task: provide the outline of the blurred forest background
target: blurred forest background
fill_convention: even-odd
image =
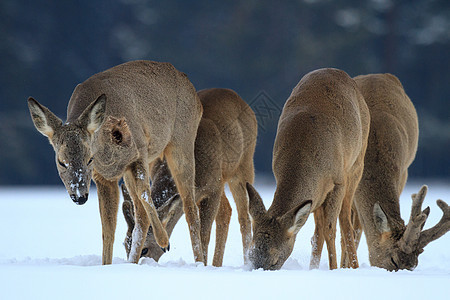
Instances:
[[[280,110],[293,88],[303,75],[317,68],[332,67],[343,69],[351,76],[370,73],[390,72],[399,77],[418,111],[420,128],[419,150],[415,161],[410,169],[410,178],[450,178],[450,1],[446,0],[308,0],[288,1],[248,0],[220,1],[80,0],[51,1],[1,0],[0,5],[0,130],[2,137],[0,144],[0,185],[31,184],[60,184],[54,161],[54,153],[46,138],[36,131],[29,116],[26,100],[31,95],[64,120],[68,101],[75,86],[93,74],[127,61],[141,59],[171,62],[178,69],[186,73],[196,88],[224,87],[236,90],[257,112],[260,123],[255,160],[257,175],[271,174],[272,149]]]

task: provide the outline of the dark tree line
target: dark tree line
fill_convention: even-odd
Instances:
[[[312,70],[323,67],[338,67],[353,76],[370,73],[389,72],[399,77],[418,111],[420,126],[420,137],[418,154],[410,170],[410,177],[450,177],[450,100],[450,2],[434,0],[392,1],[388,0],[340,1],[314,0],[292,1],[182,1],[116,0],[44,1],[4,0],[0,3],[0,127],[2,138],[0,145],[0,184],[59,184],[52,150],[46,139],[34,130],[25,101],[29,95],[34,97],[64,119],[67,103],[74,87],[93,74],[123,62],[136,59],[145,59],[170,62],[187,74],[197,89],[213,87],[227,87],[235,90],[259,112],[260,127],[255,159],[257,173],[271,173],[271,153],[280,109],[293,88],[303,75]]]

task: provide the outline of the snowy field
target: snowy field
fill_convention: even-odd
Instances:
[[[82,206],[74,205],[62,185],[56,187],[44,188],[0,187],[0,299],[131,299],[135,297],[174,299],[284,299],[281,297],[312,299],[450,299],[450,233],[427,246],[424,253],[419,257],[419,266],[413,271],[390,272],[369,266],[367,248],[364,237],[358,251],[360,266],[358,270],[341,269],[329,271],[325,247],[319,270],[309,271],[310,243],[314,224],[312,215],[300,232],[293,253],[280,271],[249,271],[243,264],[241,238],[234,204],[223,268],[206,267],[194,263],[186,223],[183,216],[171,236],[171,250],[156,263],[152,260],[143,260],[137,265],[127,263],[125,251],[122,245],[126,230],[126,225],[120,210],[117,226],[113,265],[101,266],[101,229],[96,192],[92,190],[88,202]],[[450,184],[428,182],[429,190],[423,207],[431,206],[431,213],[425,228],[435,224],[441,218],[441,212],[434,201],[440,198],[450,203]],[[408,184],[401,198],[401,212],[404,219],[409,219],[410,207],[410,194],[419,190],[420,183]],[[256,185],[264,200],[266,207],[270,207],[275,187]],[[214,244],[212,236],[209,254],[211,263]],[[340,245],[337,241],[337,246],[340,256]]]

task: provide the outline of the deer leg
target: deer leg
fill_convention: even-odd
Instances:
[[[93,178],[96,184],[99,202],[99,208],[102,226],[103,253],[102,254],[102,264],[104,265],[112,263],[113,252],[113,248],[119,203],[119,190],[117,181],[109,181],[102,177],[101,175],[94,171]]]
[[[328,254],[329,260],[329,268],[330,270],[335,269],[337,269],[337,261],[335,244],[336,230],[336,225],[337,217],[335,222],[327,222],[326,224],[325,235],[325,239],[327,247]]]
[[[342,226],[340,226],[341,239],[340,244],[341,242],[341,262],[340,267],[343,268],[350,268],[350,261],[348,257],[348,254],[346,250],[346,246],[344,238],[344,234],[345,234],[342,228]]]
[[[337,269],[337,259],[335,243],[336,235],[336,229],[337,221],[342,204],[345,193],[344,186],[340,184],[336,184],[331,192],[327,196],[327,197],[322,205],[324,214],[323,232],[325,241],[327,245],[328,254],[329,260],[329,269]]]
[[[133,200],[135,215],[135,225],[132,230],[131,237],[131,241],[130,250],[128,254],[128,261],[134,263],[138,263],[141,256],[142,251],[145,240],[144,239],[147,235],[148,230],[150,223],[148,216],[140,200]],[[132,198],[138,198],[137,194],[130,190],[130,194]]]
[[[124,244],[127,256],[127,260],[129,258],[129,254],[131,249],[132,241],[132,234],[135,224],[135,220],[134,205],[130,195],[124,183],[121,186],[122,191],[123,199],[122,209],[124,217],[128,227],[126,235],[124,242]]]
[[[229,201],[226,197],[224,192],[222,192],[219,209],[217,213],[215,221],[216,223],[216,239],[214,256],[212,265],[216,267],[222,266],[224,253],[228,232],[232,211]]]
[[[238,215],[238,220],[240,225],[240,229],[242,237],[243,250],[244,260],[244,264],[248,264],[249,260],[248,256],[251,242],[252,238],[251,228],[251,224],[249,216],[249,207],[246,188],[245,187],[245,181],[244,181],[237,177],[235,177],[229,181],[229,186],[236,204]]]
[[[207,264],[208,250],[210,239],[212,224],[217,214],[220,203],[220,193],[213,193],[215,194],[210,194],[206,197],[202,199],[199,203],[200,229],[200,233],[203,251],[204,263]]]
[[[363,231],[361,222],[358,215],[355,205],[353,205],[352,210],[352,221],[354,234],[355,246],[356,250],[358,249],[362,234]]]
[[[170,171],[174,179],[177,188],[183,203],[183,208],[188,226],[190,235],[193,252],[195,261],[207,263],[204,259],[200,235],[200,222],[198,210],[196,203],[194,201],[195,197],[194,184],[195,172],[194,147],[188,147],[180,145],[178,147],[172,146],[168,146],[165,151],[166,160]]]
[[[314,211],[315,231],[313,237],[311,238],[312,250],[311,258],[310,263],[310,269],[316,269],[320,267],[320,262],[324,241],[323,227],[324,219],[323,210],[321,206]]]
[[[358,268],[359,266],[357,258],[357,253],[355,243],[355,233],[351,222],[347,216],[348,212],[342,212],[342,210],[339,218],[340,222],[341,234],[341,246],[342,250],[341,257],[341,268]]]
[[[145,164],[141,161],[137,161],[131,165],[124,175],[124,179],[126,186],[133,201],[135,210],[135,224],[132,235],[132,245],[128,259],[130,262],[137,263],[140,258],[144,242],[150,225],[152,226],[154,236],[158,245],[164,249],[168,248],[169,244],[169,239],[166,231],[162,225],[157,213],[151,197],[149,179],[148,164]]]
[[[359,245],[363,230],[362,229],[362,225],[358,216],[358,214],[355,206],[353,202],[351,216],[355,246],[356,252],[357,250]],[[345,249],[345,245],[344,240],[345,239],[341,238],[341,251],[342,249],[341,258],[341,267],[346,268],[350,268],[351,266],[349,258]],[[341,237],[343,236],[342,229],[341,227]]]
[[[350,176],[347,181],[347,186],[345,194],[340,211],[339,216],[339,222],[341,230],[341,244],[342,250],[341,263],[341,267],[350,267],[355,269],[359,267],[357,256],[357,252],[355,242],[355,232],[352,223],[352,209],[354,209],[353,213],[355,218],[357,213],[353,201],[354,197],[357,187],[362,175],[362,168],[361,168],[353,174],[355,175]],[[344,253],[345,248],[345,255]]]

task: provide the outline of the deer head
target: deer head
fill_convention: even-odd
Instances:
[[[253,234],[253,238],[249,256],[250,261],[255,269],[262,268],[265,270],[276,270],[280,269],[291,253],[294,247],[296,235],[305,223],[311,211],[312,200],[304,202],[290,210],[280,217],[273,217],[267,212],[260,196],[251,184],[247,183],[247,190],[249,197],[249,212],[252,219]]]
[[[392,271],[403,269],[413,270],[418,264],[418,256],[423,252],[426,245],[442,236],[450,230],[450,210],[448,205],[442,200],[437,200],[437,204],[443,212],[441,220],[433,227],[426,230],[422,230],[428,217],[430,210],[429,206],[422,211],[422,204],[427,192],[427,186],[423,186],[420,190],[418,194],[413,194],[412,197],[413,202],[409,221],[403,232],[394,232],[389,225],[388,218],[380,205],[376,203],[373,210],[373,216],[376,229],[381,237],[373,243],[370,255],[370,259],[371,265],[383,268]]]
[[[175,194],[167,200],[159,207],[157,209],[158,215],[169,236],[178,220],[180,219],[183,213],[183,205],[179,194]],[[134,209],[133,202],[125,186],[122,183],[122,192],[124,199],[122,209],[128,228],[124,243],[125,249],[128,257],[131,249],[132,241],[132,234],[135,223]],[[143,249],[141,253],[141,257],[148,257],[153,258],[156,262],[166,251],[166,250],[160,247],[157,243],[151,227],[150,225],[144,244]],[[167,252],[170,248],[168,246]]]
[[[28,100],[28,105],[33,122],[38,131],[47,136],[55,151],[55,158],[57,167],[60,177],[64,184],[72,200],[77,204],[82,205],[87,201],[92,174],[94,157],[91,147],[91,143],[95,132],[103,122],[104,118],[106,103],[106,97],[103,93],[97,100],[90,104],[78,118],[73,122],[63,124],[61,120],[48,109],[40,104],[34,99],[30,97]]]

